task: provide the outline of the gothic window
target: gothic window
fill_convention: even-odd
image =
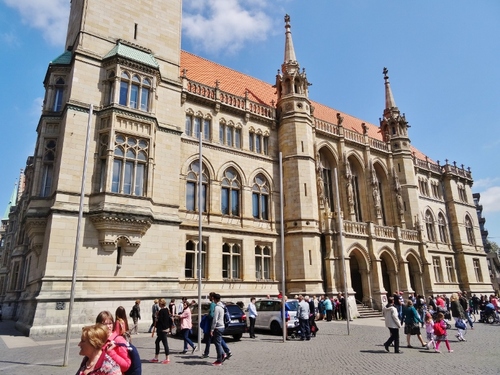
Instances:
[[[199,178],[200,172],[199,161],[195,161],[190,164],[187,175],[186,182],[186,209],[189,211],[194,211],[198,212],[199,204]],[[202,177],[201,198],[201,202],[202,212],[207,212],[207,200],[208,182],[209,180],[207,170],[203,164],[201,173]]]
[[[419,181],[419,187],[421,195],[425,196],[429,196],[428,183],[426,179],[419,178],[418,183]]]
[[[353,174],[352,179],[354,198],[353,196],[354,202],[354,208],[356,221],[359,222],[363,221],[361,209],[361,201],[359,185],[359,180],[357,174]]]
[[[107,172],[107,158],[109,143],[109,134],[102,134],[100,137],[99,149],[100,165],[100,172],[99,191],[104,192],[106,188]]]
[[[42,175],[40,195],[43,197],[46,197],[50,195],[52,189],[54,169],[54,165],[56,153],[56,141],[52,139],[46,139],[44,142],[44,151],[42,159]]]
[[[438,199],[442,199],[442,195],[441,188],[439,182],[431,182],[432,193],[433,193],[434,198]]]
[[[115,138],[114,147],[113,172],[112,177],[111,191],[115,193],[139,196],[144,196],[146,189],[147,166],[149,149],[149,145],[147,140],[121,134],[116,134]]]
[[[442,273],[440,258],[438,257],[432,257],[435,280],[435,281],[439,283],[443,282],[443,278]]]
[[[256,280],[271,280],[271,249],[269,246],[265,246],[257,245],[255,248],[255,262]]]
[[[469,216],[466,216],[465,221],[465,226],[468,244],[473,245],[475,245],[475,240],[473,226],[472,222]]]
[[[20,261],[18,261],[14,263],[12,267],[10,283],[10,288],[8,288],[12,291],[14,291],[18,289],[18,285],[20,272]]]
[[[200,137],[200,131],[204,132],[203,133],[203,139],[207,141],[210,140],[211,130],[211,123],[210,119],[203,119],[202,117],[189,114],[187,114],[185,124],[185,135],[199,139]]]
[[[53,110],[54,112],[58,112],[61,111],[62,107],[63,98],[64,90],[64,86],[65,82],[63,78],[59,78],[56,80],[54,97]]]
[[[219,125],[219,140],[220,144],[236,148],[241,148],[241,128],[237,127],[232,124],[228,124],[221,122]]]
[[[435,232],[435,225],[433,216],[431,212],[427,211],[425,215],[426,228],[428,240],[431,242],[435,242],[436,241]]]
[[[455,272],[453,262],[453,258],[449,257],[448,256],[445,260],[447,274],[448,280],[449,282],[454,283],[456,282]]]
[[[269,136],[258,133],[255,133],[252,129],[249,133],[249,150],[255,152],[259,154],[269,155]]]
[[[483,282],[482,272],[481,271],[480,260],[476,258],[474,258],[473,261],[474,270],[477,282]]]
[[[269,220],[269,188],[267,180],[262,174],[258,174],[254,179],[254,183],[252,189],[252,205],[253,217],[256,219],[265,220]]]
[[[198,278],[198,260],[199,252],[198,243],[192,240],[188,240],[186,243],[185,269],[185,278]],[[201,277],[206,279],[206,272],[205,274],[207,256],[206,258],[206,243],[204,239],[203,241],[201,255]]]
[[[112,104],[114,101],[114,95],[115,77],[115,73],[116,72],[112,71],[108,74],[107,85],[108,94],[107,96],[107,100],[106,104]]]
[[[150,103],[150,95],[152,88],[152,81],[150,78],[142,77],[137,74],[130,74],[129,72],[123,71],[120,78],[120,87],[119,104],[125,106],[135,109],[139,109],[143,111],[149,111]]]
[[[321,175],[323,186],[323,190],[324,198],[328,204],[332,212],[335,209],[334,204],[333,188],[332,173],[332,169],[330,165],[329,160],[320,152],[321,168]]]
[[[234,244],[225,242],[222,247],[222,275],[223,279],[240,279],[240,277],[241,246],[238,244]]]
[[[465,186],[463,184],[459,184],[458,186],[458,190],[459,198],[462,202],[467,202],[467,196]]]
[[[240,183],[238,174],[234,168],[231,167],[225,170],[222,180],[221,199],[221,211],[223,215],[236,216],[240,216]]]
[[[440,240],[442,243],[448,243],[448,238],[446,226],[446,221],[444,215],[441,213],[439,213],[438,218],[438,226],[439,230]]]

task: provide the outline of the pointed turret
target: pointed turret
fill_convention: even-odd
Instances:
[[[281,72],[278,71],[276,78],[276,84],[278,99],[279,100],[282,96],[299,94],[308,97],[308,87],[311,84],[307,81],[307,77],[304,69],[300,73],[300,67],[296,57],[292,39],[290,20],[290,16],[288,14],[284,16],[285,24],[285,46],[284,61],[281,67]]]
[[[390,85],[388,74],[388,70],[385,66],[383,70],[383,71],[385,83],[385,106],[384,115],[388,112],[395,110],[399,112],[394,99]]]
[[[4,214],[2,218],[2,221],[8,221],[11,207],[15,206],[17,202],[18,194],[17,182],[16,182],[13,190],[8,204],[5,210]]]

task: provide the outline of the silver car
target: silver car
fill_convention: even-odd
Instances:
[[[272,334],[279,335],[282,333],[282,329],[281,299],[260,299],[255,302],[256,309],[258,314],[255,323],[255,329],[270,330]],[[294,299],[286,301],[289,318],[287,324],[288,329],[294,328],[297,317],[298,300]]]

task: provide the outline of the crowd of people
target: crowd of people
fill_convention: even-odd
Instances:
[[[466,291],[453,293],[449,297],[445,294],[426,297],[419,295],[409,294],[406,302],[401,291],[394,293],[392,297],[388,297],[388,303],[383,309],[385,323],[390,332],[390,336],[384,344],[385,351],[389,352],[389,348],[392,344],[395,353],[403,353],[399,348],[399,330],[404,324],[404,333],[407,337],[407,348],[413,348],[411,341],[411,336],[417,336],[421,346],[427,349],[433,349],[436,353],[440,353],[440,345],[443,341],[449,353],[453,352],[449,343],[447,330],[451,327],[450,323],[452,319],[458,332],[455,336],[459,342],[464,342],[468,324],[473,331],[474,324],[471,314],[483,313],[489,309],[494,309],[497,315],[500,311],[500,306],[497,298],[494,294],[489,296],[473,294],[471,297]],[[425,328],[427,343],[422,337],[421,328]]]

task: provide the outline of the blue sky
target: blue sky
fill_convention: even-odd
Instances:
[[[500,104],[500,37],[500,1],[484,0],[473,2],[466,0],[425,0],[409,2],[394,0],[359,0],[355,1],[317,0],[306,2],[299,0],[184,0],[183,49],[273,84],[284,57],[284,28],[283,17],[287,12],[291,17],[292,32],[296,55],[301,67],[305,68],[310,82],[310,95],[312,99],[377,125],[384,106],[383,67],[387,67],[396,103],[411,125],[409,132],[412,144],[434,160],[454,162],[471,168],[474,180],[473,192],[480,192],[490,240],[500,243]],[[0,0],[1,96],[0,117],[2,121],[1,149],[4,153],[0,169],[3,182],[0,186],[0,215],[8,202],[13,187],[28,156],[33,154],[37,125],[44,93],[43,82],[48,63],[63,52],[70,0]]]

